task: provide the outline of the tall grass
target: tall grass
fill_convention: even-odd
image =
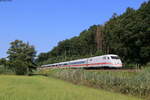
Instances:
[[[114,72],[108,71],[100,72],[96,72],[81,70],[72,70],[58,69],[48,70],[41,72],[49,75],[50,76],[56,77],[58,78],[72,82],[76,84],[79,84],[91,86],[97,88],[101,88],[106,90],[120,92],[126,94],[134,95],[135,96],[142,97],[150,99],[150,68],[146,68],[145,70],[138,72]]]
[[[12,76],[14,75],[8,76],[5,75],[1,76],[0,74],[0,100],[142,100],[137,98],[129,96],[129,97],[127,96],[115,93],[108,92],[101,90],[98,91],[98,90],[82,86],[74,85],[67,82],[66,82],[52,78],[43,77],[39,76],[34,77],[20,76]]]

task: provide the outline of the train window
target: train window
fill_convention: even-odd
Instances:
[[[106,58],[109,59],[109,57]]]
[[[121,59],[117,56],[111,56],[112,59]]]
[[[79,62],[75,62],[69,63],[73,65],[78,64],[84,64],[86,62],[84,61],[77,61]]]
[[[103,57],[104,61],[106,58],[107,57]]]

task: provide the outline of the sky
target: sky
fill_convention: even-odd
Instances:
[[[57,46],[57,43],[60,41],[71,38],[71,37],[78,36],[83,30],[87,29],[92,25],[103,24],[107,21],[112,17],[113,13],[117,13],[119,15],[125,12],[126,8],[129,7],[136,9],[138,9],[143,2],[148,0],[0,0],[0,58],[5,57],[7,57],[7,53],[6,53],[10,46],[10,42],[11,42],[17,39],[21,40],[25,42],[29,42],[30,44],[35,46],[37,53],[38,54],[42,52],[47,52],[51,50],[54,46]]]

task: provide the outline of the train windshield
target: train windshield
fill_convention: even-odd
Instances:
[[[112,59],[121,59],[117,56],[111,56]]]

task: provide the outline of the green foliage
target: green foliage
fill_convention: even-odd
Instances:
[[[35,65],[34,63],[34,59],[36,52],[34,48],[34,46],[30,46],[29,43],[22,43],[24,42],[20,40],[16,40],[13,42],[11,42],[11,47],[9,48],[7,54],[8,52],[8,59],[9,59],[8,61],[9,69],[13,70],[13,72],[14,70],[16,74],[20,75],[24,75],[30,73],[28,72],[32,72],[32,68],[33,69]]]
[[[121,56],[121,58],[122,56],[124,61],[128,61],[128,63],[146,64],[150,59],[149,60],[150,55],[149,52],[150,44],[150,40],[148,39],[150,36],[149,31],[149,27],[150,23],[148,23],[150,12],[150,2],[146,2],[148,3],[143,3],[142,5],[137,11],[131,8],[127,8],[126,12],[121,15],[111,19],[110,21],[106,23],[105,28],[106,40],[109,41],[108,44],[110,48],[110,53],[115,53]]]
[[[103,55],[104,54],[103,51],[99,50],[97,50],[95,54],[95,56]]]
[[[12,61],[10,64],[10,65],[13,69],[17,75],[23,75],[28,74],[28,66],[27,68],[28,64],[27,63],[20,60],[14,60],[16,61]]]
[[[7,62],[5,58],[1,58],[0,61],[0,65],[6,65]]]
[[[4,74],[2,75],[6,74],[9,75],[7,74],[11,75],[14,75],[15,73],[11,70],[6,67],[7,66],[1,65],[0,66],[0,74]]]
[[[79,70],[62,69],[58,69],[42,70],[38,73],[48,74],[46,75],[58,78],[72,82],[76,84],[80,84],[89,86],[97,88],[104,89],[109,91],[113,91],[120,92],[124,94],[128,94],[140,97],[148,98],[146,99],[150,100],[148,99],[150,96],[150,77],[150,68],[147,68],[141,71],[138,70],[134,72],[126,71],[115,71],[117,72],[109,71],[88,71],[79,69]]]
[[[0,74],[14,74],[14,72],[8,68],[8,62],[5,58],[1,58],[0,61]]]
[[[2,74],[6,72],[4,66],[0,65],[0,74]]]

